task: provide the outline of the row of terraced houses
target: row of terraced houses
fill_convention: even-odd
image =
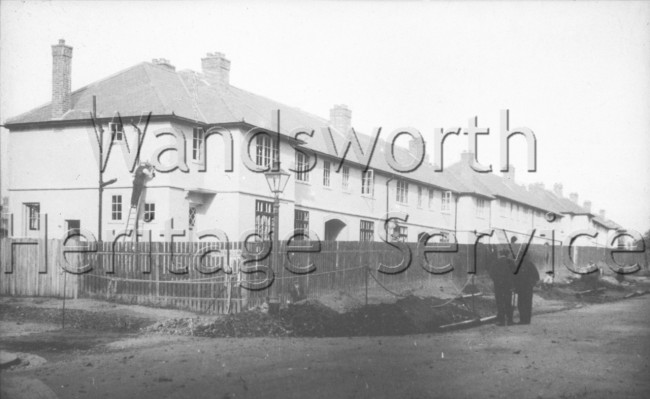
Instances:
[[[577,194],[564,195],[560,182],[547,189],[541,184],[526,186],[517,183],[513,167],[504,175],[474,172],[469,166],[474,154],[464,153],[461,160],[438,173],[427,158],[413,173],[396,173],[386,161],[383,144],[378,145],[368,169],[354,151],[349,150],[342,168],[338,168],[351,125],[351,111],[346,106],[335,105],[328,120],[237,88],[229,82],[230,61],[221,53],[208,53],[202,60],[202,71],[177,70],[166,58],[143,62],[71,92],[72,48],[62,41],[52,46],[53,63],[52,102],[5,121],[9,131],[9,200],[3,212],[13,215],[11,229],[13,236],[41,236],[60,237],[69,229],[82,228],[98,234],[98,161],[91,145],[96,131],[89,115],[94,112],[95,124],[111,134],[114,144],[103,178],[117,180],[105,187],[102,206],[103,230],[123,230],[127,218],[133,178],[124,161],[122,150],[133,150],[138,134],[131,121],[142,127],[142,115],[152,112],[139,159],[148,160],[160,146],[174,145],[178,137],[185,137],[188,172],[159,173],[148,183],[139,218],[139,226],[159,232],[173,218],[174,228],[188,231],[186,235],[175,240],[196,240],[196,232],[217,228],[227,233],[231,240],[238,240],[247,231],[267,232],[271,223],[273,199],[263,173],[255,173],[245,166],[241,153],[246,143],[252,164],[263,167],[280,158],[282,168],[295,170],[280,198],[280,237],[286,237],[294,228],[309,229],[325,240],[354,241],[379,240],[387,211],[408,213],[409,219],[390,226],[390,239],[413,241],[432,228],[456,235],[458,242],[473,242],[472,230],[502,229],[519,236],[532,230],[554,230],[559,241],[575,231],[594,227],[600,234],[581,245],[605,245],[608,236],[622,227],[592,209],[590,201],[579,203]],[[293,138],[291,132],[298,128],[316,131],[312,137]],[[330,126],[336,146],[328,146],[321,129]],[[232,144],[225,135],[205,135],[215,125],[230,133]],[[405,160],[412,156],[410,149],[397,147],[395,158]],[[167,151],[161,158],[162,163],[174,163],[175,151]],[[361,148],[367,149],[369,136],[359,135]],[[318,160],[310,171],[305,170],[315,156]],[[261,132],[249,141],[251,128]],[[232,172],[227,155],[232,146]],[[155,132],[173,133],[156,137]]]

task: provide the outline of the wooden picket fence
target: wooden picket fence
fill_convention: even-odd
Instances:
[[[477,253],[478,262],[474,263],[474,245],[458,245],[456,251],[431,253],[426,256],[430,263],[439,267],[449,265],[453,270],[444,274],[434,274],[424,268],[416,243],[406,243],[413,257],[410,265],[400,272],[381,273],[379,265],[392,266],[399,264],[406,248],[399,249],[382,242],[321,242],[317,252],[289,252],[285,242],[278,248],[280,268],[265,269],[271,258],[254,261],[240,242],[222,243],[188,242],[169,243],[159,242],[125,242],[96,244],[96,248],[88,248],[80,241],[68,240],[64,249],[90,252],[69,252],[65,254],[62,240],[48,240],[5,238],[0,241],[0,295],[60,297],[74,298],[83,297],[98,298],[125,303],[174,308],[206,313],[223,314],[239,312],[262,304],[273,297],[285,302],[291,299],[291,287],[297,283],[309,298],[318,298],[335,293],[347,293],[361,298],[365,295],[403,295],[409,291],[425,289],[433,295],[456,295],[465,287],[473,274],[472,282],[490,286],[484,263],[484,253]],[[570,273],[562,264],[562,246],[556,247],[554,260],[549,246],[532,244],[527,255],[538,267],[541,275],[550,270],[554,262],[556,275]],[[577,247],[573,255],[578,264],[594,263],[603,267],[605,259],[604,248]],[[314,268],[308,273],[296,273],[310,263]],[[270,251],[270,247],[258,245],[250,251]],[[80,271],[83,266],[91,269],[80,273],[68,273],[63,270]],[[642,261],[643,254],[627,256]],[[314,243],[292,243],[307,246]]]

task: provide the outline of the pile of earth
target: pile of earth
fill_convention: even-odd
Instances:
[[[268,337],[291,336],[314,337],[367,336],[399,335],[432,332],[437,330],[440,326],[466,320],[473,320],[478,317],[465,306],[435,298],[422,298],[410,296],[391,304],[380,304],[358,307],[346,313],[340,313],[316,300],[310,300],[289,306],[277,315],[269,315],[258,310],[229,315],[215,320],[205,321],[198,319],[173,319],[155,324],[143,330],[146,332],[214,337]]]
[[[646,293],[644,289],[639,291],[636,284],[627,282],[623,279],[617,280],[616,277],[608,276],[602,276],[597,272],[588,274],[577,276],[562,284],[541,284],[540,289],[535,291],[539,296],[547,300],[561,300],[567,302],[576,302],[599,303],[622,299],[633,295]]]

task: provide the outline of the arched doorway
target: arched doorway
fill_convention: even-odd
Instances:
[[[325,241],[335,241],[340,240],[340,234],[346,226],[344,222],[338,219],[330,219],[325,224],[325,228],[324,237]]]

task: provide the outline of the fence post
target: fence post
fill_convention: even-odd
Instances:
[[[369,267],[370,266],[366,265],[365,270],[365,304],[367,307],[368,303],[368,281]]]

